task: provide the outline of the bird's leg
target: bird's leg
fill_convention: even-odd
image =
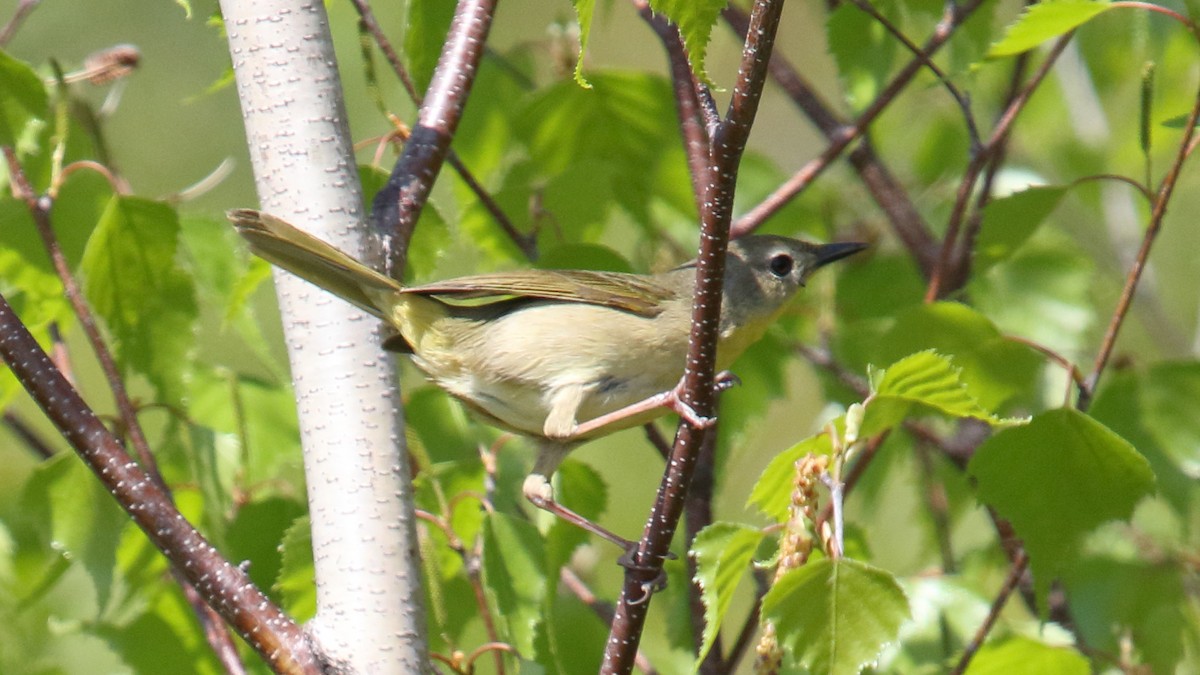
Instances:
[[[628,552],[636,549],[636,543],[619,536],[560,504],[554,500],[550,477],[573,446],[569,444],[543,442],[539,448],[539,453],[532,471],[527,477],[523,485],[523,494],[534,506],[549,512],[566,521],[613,543]]]
[[[677,414],[695,428],[705,429],[715,424],[717,418],[700,416],[682,397],[685,382],[682,378],[679,383],[672,389],[652,396],[625,407],[573,426],[569,435],[575,437],[583,436],[620,420],[661,407],[666,407]],[[714,391],[721,392],[741,382],[731,371],[722,371],[716,375]]]

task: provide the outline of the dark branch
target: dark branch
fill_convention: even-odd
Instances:
[[[428,91],[420,107],[417,123],[385,186],[376,196],[373,203],[372,223],[383,240],[387,271],[394,278],[402,278],[408,246],[418,219],[449,150],[450,144],[462,115],[475,77],[495,10],[496,0],[460,0]]]

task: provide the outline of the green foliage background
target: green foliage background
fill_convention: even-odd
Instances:
[[[899,630],[878,668],[888,672],[941,672],[979,625],[1008,568],[982,501],[1011,521],[1030,554],[1034,578],[1027,601],[1014,596],[971,672],[1035,667],[1061,672],[1113,669],[1126,645],[1130,661],[1166,673],[1200,669],[1197,602],[1200,383],[1195,170],[1187,165],[1114,360],[1087,415],[1061,408],[1070,388],[1062,369],[1010,335],[1036,342],[1088,371],[1149,214],[1144,202],[1125,183],[1081,178],[1114,173],[1156,183],[1175,156],[1183,116],[1194,101],[1197,45],[1177,24],[1145,12],[1113,9],[1089,21],[1019,120],[978,240],[973,277],[951,303],[923,304],[924,281],[853,172],[841,162],[766,224],[765,231],[812,238],[870,238],[873,252],[814,279],[795,309],[735,367],[745,384],[724,396],[715,511],[722,522],[701,541],[730,569],[709,568],[727,631],[737,631],[753,603],[746,559],[769,560],[775,545],[758,527],[784,519],[791,460],[807,451],[829,452],[827,439],[809,438],[861,397],[796,354],[794,344],[827,344],[842,368],[864,378],[872,365],[885,368],[863,429],[874,434],[915,417],[946,438],[964,430],[957,416],[1031,418],[1027,425],[1000,426],[964,469],[896,427],[851,495],[847,507],[849,561],[817,560],[775,588],[764,610],[785,631],[826,627],[832,635],[786,641],[794,661],[821,672],[855,671]],[[144,55],[98,140],[72,115],[66,160],[101,159],[129,182],[132,195],[116,197],[103,178],[86,170],[70,175],[55,202],[54,225],[131,383],[165,474],[185,515],[300,620],[314,611],[302,477],[287,370],[263,263],[250,261],[219,214],[255,200],[220,28],[205,24],[216,4],[193,3],[193,19],[171,2],[73,3],[40,6],[7,47],[1,94],[23,164],[39,190],[48,187],[55,118],[27,69],[50,78],[52,59],[69,72],[94,50],[129,41]],[[601,5],[591,26],[581,88],[575,81],[574,9],[566,3],[504,2],[455,149],[523,230],[536,228],[542,266],[658,270],[695,254],[695,210],[660,45],[625,4]],[[0,672],[219,672],[160,557],[58,440],[54,458],[39,459],[9,430],[0,433]],[[505,641],[551,672],[594,672],[607,628],[559,586],[557,570],[567,559],[602,599],[620,589],[616,552],[522,507],[519,487],[531,454],[519,439],[501,444],[494,516],[456,495],[484,489],[477,447],[498,440],[405,366],[410,443],[417,459],[420,508],[442,513],[461,542],[483,541],[482,578]],[[872,127],[871,140],[935,233],[941,233],[970,150],[961,112],[925,71]],[[786,9],[778,47],[847,116],[867,106],[908,55],[860,10],[792,2]],[[79,387],[97,410],[111,414],[112,404],[23,206],[6,192],[0,199],[0,291],[47,344],[52,323],[64,329]],[[640,531],[662,468],[659,458],[636,429],[586,445],[563,466],[559,489],[566,504],[627,535]],[[409,273],[424,281],[529,264],[460,181],[445,172],[413,245]],[[746,212],[825,145],[778,90],[769,85],[738,183],[738,212]],[[1020,10],[1018,3],[986,2],[936,60],[970,99],[985,130],[1002,104],[1013,61],[985,56]],[[430,527],[423,548],[434,651],[470,650],[487,640],[460,556]],[[390,129],[376,102],[410,120],[414,109],[390,78],[367,81],[351,6],[333,2],[331,12],[355,140],[375,139]],[[694,662],[684,563],[675,561],[643,647],[660,672],[687,672]],[[450,3],[417,2],[375,8],[421,82],[428,79]],[[940,16],[940,2],[881,3],[878,8],[920,42]],[[716,86],[730,89],[740,45],[718,24],[703,66]],[[828,628],[842,592],[852,601],[887,600],[884,627],[850,615],[853,636]],[[0,404],[51,440],[53,435],[7,371],[0,373]],[[168,199],[229,156],[237,162],[232,175],[207,193],[178,206]],[[1075,633],[1040,619],[1053,580],[1070,601]],[[921,362],[915,372],[932,390],[897,382],[896,363],[931,348],[953,361]],[[1155,63],[1146,152],[1140,106],[1145,63]],[[97,109],[110,89],[73,84],[70,95]],[[378,170],[363,168],[369,190],[383,182]],[[928,494],[944,494],[945,510],[930,510]],[[376,144],[365,142],[359,162],[370,165]],[[2,0],[0,20],[12,15],[14,1]]]

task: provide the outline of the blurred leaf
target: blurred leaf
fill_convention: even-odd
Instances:
[[[747,504],[756,506],[767,516],[780,523],[786,521],[796,476],[795,465],[796,461],[809,454],[820,455],[830,455],[832,451],[831,441],[827,434],[822,433],[808,438],[773,457],[751,491]],[[840,434],[844,424],[844,416],[837,419],[837,427]]]
[[[1126,441],[1090,417],[1071,409],[1056,409],[1035,416],[1028,425],[1004,429],[983,443],[969,463],[968,470],[977,482],[980,500],[995,508],[1000,516],[1010,521],[1029,554],[1039,596],[1044,598],[1051,582],[1076,562],[1077,549],[1083,536],[1105,521],[1128,518],[1137,502],[1154,490],[1154,477],[1146,460]]]
[[[689,62],[697,79],[711,85],[711,81],[706,71],[706,53],[712,30],[726,4],[726,0],[651,0],[650,4],[653,11],[666,17],[677,26],[686,48]]]
[[[879,22],[852,4],[846,3],[837,7],[830,15],[827,25],[827,41],[838,68],[838,73],[843,85],[847,100],[855,110],[862,110],[877,97],[891,71],[897,48],[897,42]]]
[[[1167,128],[1176,129],[1181,129],[1185,128],[1190,117],[1190,114],[1180,114],[1182,115],[1175,116],[1161,122],[1161,125]]]
[[[911,616],[907,599],[892,574],[848,558],[835,561],[822,558],[790,571],[769,590],[762,603],[763,619],[774,623],[779,641],[796,661],[811,671],[835,675],[856,674],[878,657],[884,646],[896,639],[901,624]]]
[[[411,433],[415,433],[432,462],[439,463],[461,460],[473,460],[478,458],[479,426],[469,419],[462,405],[437,387],[418,387],[411,390],[405,401],[405,419]]]
[[[281,542],[290,534],[289,530],[306,512],[305,506],[295,500],[272,497],[242,505],[229,525],[225,538],[229,548],[225,555],[235,564],[249,563],[248,572],[251,579],[259,588],[270,589],[282,572]]]
[[[422,93],[428,89],[435,67],[442,51],[455,10],[455,3],[447,2],[443,0],[413,0],[405,4],[406,10],[404,25],[403,55],[417,92]]]
[[[1164,447],[1162,440],[1178,434],[1181,438],[1193,432],[1196,426],[1194,420],[1177,420],[1179,428],[1165,427],[1160,422],[1150,423],[1151,419],[1162,420],[1173,416],[1172,408],[1186,408],[1192,401],[1174,401],[1162,411],[1148,409],[1149,402],[1158,396],[1147,394],[1147,389],[1158,389],[1157,372],[1160,368],[1156,367],[1148,373],[1139,373],[1131,370],[1110,372],[1102,379],[1102,385],[1089,410],[1091,416],[1133,444],[1149,463],[1155,475],[1157,492],[1179,513],[1188,513],[1197,497],[1197,468],[1192,464],[1179,462],[1179,451],[1189,449],[1186,444],[1179,447]],[[1166,390],[1173,389],[1174,374],[1165,374],[1163,380]],[[1175,365],[1182,365],[1186,371],[1189,367],[1183,364],[1163,364],[1163,370],[1169,370]]]
[[[1144,378],[1141,408],[1147,427],[1178,468],[1194,480],[1200,479],[1200,363],[1190,362],[1168,362],[1157,364],[1151,368]]]
[[[177,404],[183,400],[185,382],[193,349],[198,312],[192,278],[178,265],[176,258],[180,227],[175,209],[165,204],[132,197],[118,197],[111,201],[90,240],[82,262],[86,293],[95,311],[102,317],[113,338],[117,359],[124,369],[140,372],[154,385],[160,401]]]
[[[764,536],[760,529],[734,523],[717,522],[701,530],[693,541],[691,553],[696,563],[696,581],[700,586],[705,609],[705,628],[702,645],[695,664],[697,670],[714,643],[740,581],[749,575],[754,555]]]
[[[974,264],[976,273],[983,273],[997,262],[1008,258],[1022,245],[1057,206],[1066,192],[1066,188],[1055,186],[1035,187],[989,202],[984,210],[982,225],[976,242]]]
[[[994,58],[1017,55],[1051,39],[1065,34],[1111,8],[1112,4],[1090,0],[1054,0],[1029,6],[1019,18],[1009,26],[1004,37],[992,47],[988,53],[988,58]]]
[[[977,308],[1007,334],[1020,336],[1070,357],[1088,346],[1089,329],[1094,320],[1095,312],[1090,293],[1093,285],[1092,262],[1079,251],[1077,244],[1055,235],[1064,241],[1031,241],[1012,257],[991,267],[985,274],[975,276],[968,286],[968,293],[974,298]]]
[[[583,243],[572,244],[568,243],[551,248],[545,251],[537,261],[537,267],[543,269],[574,269],[608,271],[629,273],[635,271],[627,260],[614,250],[603,245]]]
[[[64,453],[41,464],[26,486],[22,501],[31,506],[35,503],[49,508],[51,547],[71,562],[83,565],[93,582],[101,611],[107,606],[111,595],[116,554],[121,532],[130,521],[128,517],[89,470],[72,453]]]
[[[1054,646],[1023,637],[1011,637],[1002,641],[985,644],[973,658],[966,671],[967,675],[1005,675],[1016,672],[1035,673],[1054,673],[1058,675],[1087,675],[1092,672],[1087,660],[1076,651],[1067,647]]]
[[[188,414],[216,432],[220,476],[238,475],[243,482],[242,487],[288,483],[302,486],[303,478],[295,400],[289,385],[266,382],[251,377],[199,369],[190,383]]]
[[[585,518],[594,521],[606,511],[608,499],[608,489],[599,473],[589,466],[577,460],[566,459],[554,475],[559,485],[558,498],[562,504]],[[545,536],[545,547],[547,554],[548,581],[553,589],[557,582],[557,570],[568,562],[573,551],[591,537],[586,531],[560,518],[553,518],[550,527]]]
[[[12,57],[0,49],[0,145],[14,147],[22,137],[28,124],[36,120],[47,120],[50,114],[47,93],[41,79],[27,64]]]
[[[542,629],[542,613],[546,595],[543,542],[537,530],[531,524],[494,511],[485,519],[483,557],[483,573],[484,586],[492,600],[495,617],[505,629],[503,634],[518,652],[528,658],[535,656],[535,642]]]
[[[1104,558],[1086,559],[1064,580],[1077,626],[1090,647],[1119,653],[1125,640],[1129,639],[1143,662],[1149,665],[1152,672],[1174,673],[1184,652],[1184,633],[1188,626],[1188,620],[1178,599],[1187,595],[1181,571],[1170,565],[1125,562]]]
[[[510,213],[526,210],[530,194],[540,194],[541,207],[554,227],[543,229],[568,241],[578,241],[585,232],[605,222],[612,206],[619,206],[638,224],[650,228],[650,206],[654,198],[652,178],[658,174],[661,161],[683,161],[683,154],[667,151],[678,146],[679,139],[670,86],[663,78],[640,73],[611,71],[591,75],[592,90],[582,90],[572,82],[562,82],[540,91],[520,114],[517,132],[527,147],[534,171],[518,183],[512,171],[506,178],[506,187],[525,185],[509,203],[519,209],[505,208]]]
[[[296,519],[285,533],[279,547],[281,553],[279,575],[272,587],[282,599],[282,606],[293,619],[299,622],[307,621],[316,615],[316,592],[311,533],[311,526],[308,516],[303,516]]]

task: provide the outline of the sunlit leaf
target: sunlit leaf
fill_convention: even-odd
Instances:
[[[988,57],[993,58],[1016,55],[1028,50],[1050,39],[1058,37],[1071,31],[1112,7],[1110,3],[1091,0],[1053,0],[1029,6],[1025,11],[1008,29],[1004,37],[989,50]]]
[[[311,533],[311,526],[307,515],[295,520],[287,530],[280,545],[281,554],[279,575],[272,588],[282,597],[283,607],[294,620],[303,622],[316,615],[316,592]]]
[[[711,34],[721,12],[727,4],[724,0],[651,0],[650,4],[653,11],[665,16],[677,26],[686,48],[689,62],[697,78],[703,82],[710,83],[706,70],[706,53]]]
[[[189,361],[193,350],[198,312],[192,278],[179,265],[176,259],[180,228],[176,211],[166,204],[130,197],[118,197],[111,201],[90,240],[82,262],[87,296],[111,333],[120,364],[143,375],[153,383],[163,401],[177,403],[182,400]]]
[[[780,642],[797,662],[814,672],[853,675],[876,659],[887,644],[897,639],[900,626],[911,615],[905,595],[892,575],[861,562],[847,559],[833,561],[822,558],[790,571],[770,589],[762,603],[763,618],[774,624]]]
[[[766,515],[778,522],[782,522],[786,520],[796,475],[795,462],[808,454],[821,455],[829,455],[832,451],[831,441],[827,434],[822,433],[811,437],[774,456],[756,483],[748,499],[748,505],[755,505]],[[838,428],[842,427],[840,417]]]
[[[874,396],[867,404],[867,417],[862,426],[862,435],[874,435],[900,422],[906,416],[910,405],[916,405],[953,417],[970,417],[996,424],[1004,422],[981,406],[963,381],[960,370],[954,366],[949,358],[931,349],[913,354],[893,364],[880,374],[874,384]]]
[[[1010,522],[1028,551],[1038,590],[1043,595],[1057,574],[1074,564],[1082,537],[1105,521],[1128,518],[1137,502],[1154,490],[1154,477],[1147,462],[1128,442],[1088,416],[1071,409],[1059,409],[1036,415],[1028,425],[1009,428],[997,433],[981,445],[967,468],[978,484],[979,498]]]
[[[707,527],[698,534],[693,542],[691,554],[696,562],[696,580],[700,586],[705,608],[705,627],[702,645],[696,661],[697,670],[715,641],[724,618],[734,597],[734,593],[740,581],[749,575],[754,554],[763,538],[763,532],[759,529],[733,523],[719,522]]]
[[[1023,637],[1012,637],[997,643],[985,644],[972,659],[966,673],[970,675],[999,675],[1017,672],[1040,673],[1053,673],[1063,675],[1086,675],[1092,671],[1087,660],[1078,652],[1067,647],[1050,645]]]

